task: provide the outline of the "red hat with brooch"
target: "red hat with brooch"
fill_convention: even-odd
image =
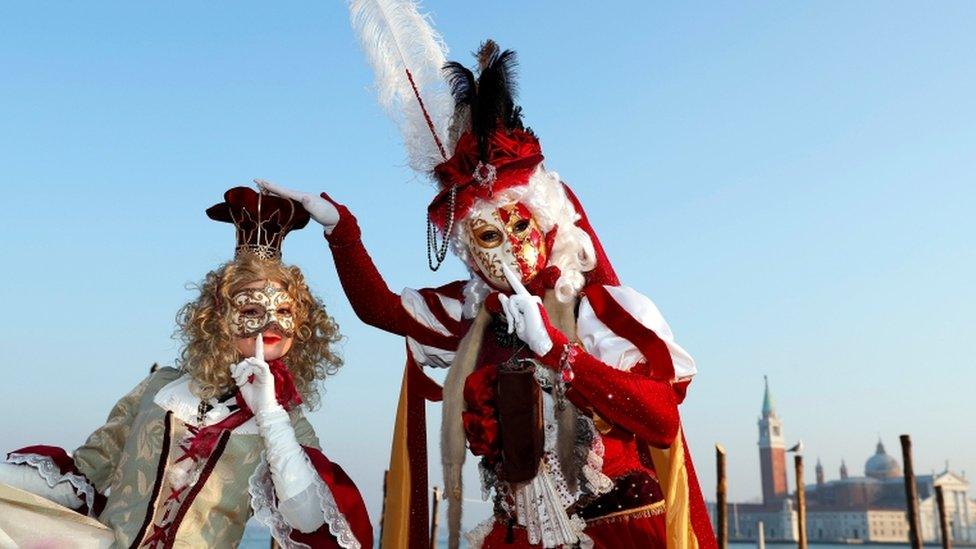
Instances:
[[[538,139],[522,122],[521,108],[515,105],[515,83],[516,53],[511,50],[501,51],[495,41],[487,40],[478,50],[478,76],[458,62],[449,62],[444,67],[455,104],[449,135],[456,136],[453,154],[432,169],[440,190],[428,207],[428,244],[439,265],[447,254],[447,243],[455,222],[464,218],[478,199],[490,199],[495,193],[527,184],[530,177],[544,159]],[[435,226],[444,239],[438,246],[435,240]]]

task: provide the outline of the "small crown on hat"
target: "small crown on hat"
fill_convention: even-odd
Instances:
[[[257,192],[247,187],[235,187],[225,192],[224,201],[207,209],[206,214],[213,220],[234,224],[236,231],[235,259],[245,254],[253,254],[265,260],[280,260],[282,243],[288,232],[302,228],[309,222],[309,215],[303,207],[293,200]]]

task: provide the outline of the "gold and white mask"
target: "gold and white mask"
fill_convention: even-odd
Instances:
[[[506,265],[514,272],[519,274],[523,283],[528,283],[547,266],[548,253],[545,235],[527,207],[521,203],[514,203],[502,207],[476,213],[469,218],[467,225],[469,233],[469,251],[474,262],[487,282],[500,289],[510,289],[502,270],[502,265]]]
[[[234,294],[231,298],[233,308],[231,322],[234,335],[241,338],[253,337],[275,325],[287,337],[293,336],[295,329],[294,311],[295,305],[293,298],[283,288],[268,281],[263,288],[252,288],[242,290]]]

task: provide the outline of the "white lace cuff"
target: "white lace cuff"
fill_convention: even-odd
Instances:
[[[46,484],[49,491],[45,493],[39,493],[35,490],[28,490],[67,507],[76,508],[83,503],[87,504],[89,516],[93,516],[95,497],[95,487],[82,475],[69,472],[64,474],[51,457],[35,454],[11,453],[5,462],[14,465],[25,465],[32,468]],[[71,494],[66,491],[66,487],[70,487]]]
[[[282,512],[287,501],[283,501],[280,508],[275,496],[275,490],[266,456],[262,455],[259,465],[249,480],[249,492],[254,518],[269,528],[276,542],[284,549],[307,549],[307,545],[294,541],[290,537],[294,529],[301,529],[301,525],[292,525]],[[348,522],[339,509],[331,490],[320,477],[316,477],[316,481],[309,486],[317,492],[317,498],[309,497],[309,503],[316,502],[319,506],[318,511],[324,525],[328,527],[329,532],[343,549],[361,549],[361,545],[354,535]],[[302,509],[302,517],[291,517],[297,521],[311,523],[306,514],[308,509]]]

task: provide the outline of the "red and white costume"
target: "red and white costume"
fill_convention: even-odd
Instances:
[[[716,545],[681,429],[678,408],[696,371],[692,358],[675,342],[672,331],[649,298],[620,284],[578,200],[556,174],[546,169],[538,138],[522,124],[521,109],[515,105],[515,53],[486,40],[476,55],[478,66],[474,71],[456,62],[445,63],[446,47],[413,0],[352,0],[351,19],[375,73],[380,100],[400,126],[411,167],[435,180],[439,189],[428,208],[427,247],[429,266],[436,271],[451,249],[467,265],[472,277],[436,288],[391,292],[369,257],[353,214],[331,199],[264,185],[269,190],[299,200],[324,227],[342,286],[357,315],[368,324],[405,337],[408,356],[398,411],[383,519],[383,547],[419,547],[428,544],[424,400],[443,401],[441,446],[450,548],[459,547],[462,502],[461,469],[468,451],[481,457],[482,491],[493,498],[495,516],[467,535],[473,547],[711,548]],[[443,389],[423,374],[422,367],[448,367]]]
[[[693,360],[675,341],[670,328],[652,301],[632,288],[616,284],[612,271],[601,269],[593,278],[605,278],[583,288],[576,315],[577,337],[586,353],[575,360],[572,369],[574,377],[565,396],[580,410],[597,418],[600,431],[592,452],[603,461],[589,471],[593,485],[611,493],[593,500],[583,513],[591,518],[584,531],[597,547],[665,547],[667,543],[665,495],[660,486],[651,448],[667,451],[677,444],[682,447],[678,409],[696,369]],[[355,218],[340,205],[340,221],[328,236],[340,281],[357,315],[369,325],[406,337],[409,367],[447,367],[453,362],[458,345],[467,332],[486,294],[476,289],[487,287],[479,281],[459,281],[437,288],[405,289],[398,295],[389,289],[365,250]],[[700,546],[715,543],[688,452],[684,452],[683,464],[689,521]],[[505,523],[495,521],[475,532],[473,541],[480,539],[484,547],[506,546],[506,536],[529,548],[527,530],[515,527],[510,535]],[[484,360],[503,354],[487,337],[480,352]]]

